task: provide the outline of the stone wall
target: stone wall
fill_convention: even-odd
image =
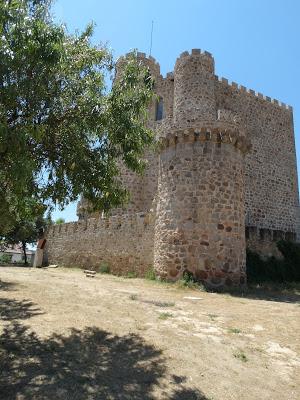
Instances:
[[[155,231],[154,260],[154,267],[157,275],[170,279],[179,279],[185,271],[189,271],[198,279],[210,287],[241,285],[246,283],[245,263],[246,259],[245,246],[244,201],[244,152],[248,151],[249,145],[244,137],[235,135],[227,126],[226,135],[222,129],[218,130],[215,123],[215,128],[210,130],[207,127],[177,131],[164,141],[165,145],[161,152],[159,170],[158,201]]]
[[[252,150],[247,156],[245,162],[246,208],[246,225],[269,229],[296,232],[299,222],[297,214],[298,200],[298,191],[296,157],[294,137],[292,109],[284,104],[238,85],[234,83],[230,84],[226,79],[216,79],[216,91],[217,107],[230,110],[240,116],[243,121],[248,136],[252,144]]]
[[[125,214],[121,216],[114,216],[107,218],[90,218],[86,221],[81,221],[51,226],[47,234],[47,239],[45,251],[45,262],[52,264],[56,264],[73,267],[79,266],[89,268],[94,268],[99,267],[102,262],[107,263],[110,267],[111,272],[115,274],[125,274],[128,272],[134,272],[139,276],[143,276],[146,271],[153,266],[154,225],[153,214],[135,213],[137,214]]]
[[[287,232],[278,230],[274,230],[263,228],[258,228],[254,226],[248,226],[245,233],[246,237],[246,241],[247,249],[257,253],[263,257],[263,258],[267,258],[272,256],[278,258],[282,258],[282,254],[278,249],[276,243],[281,240],[296,241],[296,234],[293,232]]]

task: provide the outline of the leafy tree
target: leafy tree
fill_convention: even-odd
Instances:
[[[110,90],[107,78],[112,79],[116,66],[109,51],[104,45],[98,46],[92,45],[93,25],[89,24],[83,33],[74,35],[68,33],[64,25],[53,22],[50,13],[51,0],[1,0],[0,5],[0,186],[0,235],[8,231],[16,222],[24,221],[28,199],[34,198],[47,206],[56,205],[63,207],[81,194],[97,209],[105,210],[120,204],[128,197],[118,178],[120,159],[129,169],[140,173],[144,168],[143,155],[145,148],[153,143],[153,133],[145,127],[146,111],[152,99],[153,82],[148,71],[140,65],[134,53],[124,65],[123,72]]]
[[[0,255],[0,263],[7,264],[9,264],[11,262],[12,256],[8,254],[4,254]]]
[[[33,198],[30,204],[28,201],[27,207],[24,211],[24,213],[20,219],[15,223],[13,228],[7,232],[2,241],[6,246],[11,245],[19,244],[21,243],[24,256],[24,261],[27,265],[27,253],[26,255],[27,244],[32,244],[36,243],[37,239],[41,236],[49,223],[49,219],[44,217],[45,207],[38,203],[37,204]]]
[[[61,218],[56,219],[55,224],[64,224],[65,223],[65,219],[60,217]]]

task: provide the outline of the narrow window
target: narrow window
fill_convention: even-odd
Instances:
[[[245,227],[245,233],[246,239],[249,239],[249,227]]]
[[[158,121],[158,120],[162,120],[163,116],[163,100],[161,96],[156,103],[156,111],[155,120]]]

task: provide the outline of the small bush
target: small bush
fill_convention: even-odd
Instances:
[[[131,279],[136,278],[137,278],[137,273],[133,271],[129,271],[125,276],[125,278]]]
[[[165,320],[169,318],[171,318],[174,316],[170,313],[166,312],[162,313],[160,313],[159,318],[160,319]]]
[[[4,254],[0,255],[0,263],[7,264],[11,262],[11,260],[12,256],[8,254]]]
[[[145,279],[150,280],[156,280],[156,276],[153,268],[151,268],[147,270],[145,274]]]
[[[187,288],[201,290],[205,290],[202,284],[196,280],[195,279],[192,273],[188,271],[185,271],[183,274],[182,279],[181,279],[176,282],[176,286],[179,288]]]
[[[65,219],[60,217],[61,218],[56,219],[55,224],[64,224],[65,223]]]
[[[230,333],[238,334],[241,333],[241,330],[237,328],[229,328],[228,331]]]
[[[234,351],[233,356],[236,358],[242,361],[242,362],[246,362],[248,361],[248,357],[246,355],[243,350],[239,350],[235,352]]]
[[[103,274],[109,274],[110,272],[110,268],[109,264],[108,264],[104,262],[102,263],[101,263],[99,268],[99,272]]]
[[[277,246],[283,256],[283,259],[278,259],[274,257],[269,257],[264,259],[258,254],[247,249],[247,273],[248,281],[254,283],[271,281],[280,283],[285,282],[300,281],[300,245],[297,243],[286,241],[278,241]]]
[[[219,316],[216,314],[207,314],[207,315],[212,321],[216,321],[214,320]]]

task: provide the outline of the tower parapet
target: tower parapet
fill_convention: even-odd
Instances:
[[[148,56],[146,54],[141,52],[137,52],[136,55],[139,62],[146,67],[148,67],[151,74],[154,78],[162,77],[161,76],[160,71],[160,67],[159,63],[155,60],[155,58],[151,56],[146,57]],[[116,79],[117,79],[122,70],[122,67],[128,58],[134,54],[133,52],[130,52],[122,56],[117,60],[116,67]]]
[[[174,72],[174,125],[181,128],[188,127],[192,127],[197,122],[204,120],[216,120],[216,105],[214,89],[215,87],[214,60],[210,53],[201,51],[200,49],[193,49],[191,53],[187,52],[182,53],[176,62]]]

